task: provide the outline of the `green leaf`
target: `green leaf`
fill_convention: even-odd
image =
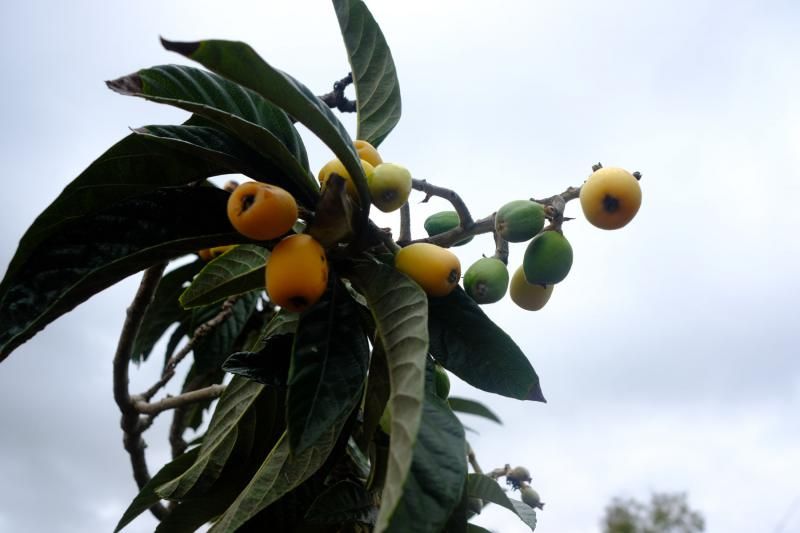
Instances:
[[[235,247],[209,262],[200,272],[189,287],[180,296],[180,304],[185,308],[199,307],[217,302],[231,296],[248,292],[265,286],[265,275],[264,268],[269,252],[266,248],[256,245],[240,245]]]
[[[135,362],[143,361],[147,359],[155,344],[172,324],[188,319],[188,314],[181,307],[178,302],[178,297],[184,289],[184,284],[190,281],[201,269],[204,264],[200,259],[167,272],[159,282],[153,298],[145,313],[131,353],[131,359]]]
[[[480,474],[469,474],[467,480],[467,490],[469,497],[476,498],[499,505],[517,514],[517,511],[505,492],[495,480],[488,476]]]
[[[46,238],[59,233],[78,218],[105,211],[114,203],[150,192],[159,187],[179,186],[230,172],[227,167],[199,159],[133,133],[119,141],[96,160],[63,190],[61,194],[40,214],[23,236],[4,278],[9,281],[25,264],[28,258]],[[6,290],[5,281],[0,287],[0,295]]]
[[[212,533],[233,532],[248,520],[306,480],[322,466],[336,443],[338,435],[342,428],[343,421],[340,425],[331,426],[313,446],[298,454],[291,454],[288,439],[288,434],[284,434],[267,457],[250,482],[210,530]]]
[[[210,72],[183,65],[163,65],[147,69],[107,82],[108,87],[121,94],[141,97],[157,102],[172,105],[199,115],[221,126],[268,159],[275,167],[270,174],[270,182],[287,189],[306,205],[313,205],[318,193],[317,183],[309,173],[305,151],[300,136],[286,115],[255,92]]]
[[[367,141],[377,147],[398,123],[401,113],[401,96],[395,66],[387,43],[377,23],[364,3],[360,0],[334,0],[334,5],[351,66],[354,86],[356,91],[358,122],[357,138]]]
[[[377,514],[377,508],[369,492],[359,483],[347,479],[336,483],[329,487],[318,496],[306,513],[306,520],[312,524],[341,524],[357,522],[368,524],[374,524]]]
[[[231,174],[242,174],[261,181],[271,181],[274,175],[280,172],[280,168],[235,137],[218,128],[215,124],[195,115],[182,125],[151,125],[133,129],[134,134],[158,142],[175,150],[227,168]]]
[[[109,206],[106,211],[73,220],[61,227],[59,231],[38,244],[19,269],[10,271],[0,286],[0,357],[1,362],[14,349],[56,318],[67,312],[96,293],[145,268],[201,248],[242,239],[233,229],[225,213],[228,193],[211,187],[189,187],[159,190]]]
[[[157,503],[162,499],[156,494],[155,489],[163,483],[180,475],[188,469],[195,461],[199,453],[199,448],[194,448],[179,456],[175,459],[161,468],[145,485],[131,503],[119,521],[113,533],[115,533],[121,530],[134,519],[139,515]]]
[[[257,344],[249,351],[232,354],[222,366],[225,371],[243,376],[271,387],[286,388],[295,334],[299,320],[299,314],[280,310],[266,325]]]
[[[496,414],[483,404],[479,402],[470,399],[450,396],[448,399],[449,404],[452,410],[456,412],[460,412],[486,418],[502,425],[502,422]]]
[[[193,348],[195,363],[199,372],[204,372],[218,369],[233,351],[237,340],[255,309],[260,296],[260,291],[255,291],[238,296],[231,308],[231,313],[226,319],[216,326],[206,335],[201,338]]]
[[[194,491],[201,492],[218,479],[236,443],[239,425],[255,402],[264,387],[260,384],[235,376],[219,400],[198,456],[194,464],[180,476],[162,485],[156,490],[163,499],[181,499]]]
[[[467,532],[470,533],[492,533],[491,531],[477,525],[468,522],[467,527]]]
[[[545,401],[540,387],[539,378],[525,355],[511,338],[487,317],[480,307],[458,286],[448,296],[430,299],[429,312],[430,346],[431,353],[443,366],[468,383],[482,390],[521,400]]]
[[[197,365],[193,364],[187,374],[181,389],[182,393],[222,383],[225,373],[220,369],[215,370],[203,373],[197,373]],[[203,423],[203,417],[204,413],[216,399],[210,398],[206,400],[194,402],[187,406],[180,408],[183,426],[197,431]],[[174,416],[177,416],[178,410],[176,410]]]
[[[467,473],[466,451],[463,427],[444,401],[435,394],[434,369],[428,371],[426,387],[426,394],[419,434],[413,449],[413,460],[408,477],[403,487],[402,497],[385,531],[403,533],[410,531],[422,533],[435,533],[441,531],[453,511],[460,502]]]
[[[380,343],[374,346],[371,358],[367,381],[367,387],[364,398],[363,413],[363,421],[360,432],[356,437],[359,447],[363,450],[367,450],[370,443],[379,424],[380,419],[383,414],[390,396],[390,385],[388,363],[384,352]]]
[[[331,426],[351,412],[359,401],[365,380],[369,358],[369,348],[366,336],[360,327],[357,304],[350,298],[346,289],[334,278],[325,295],[307,312],[301,316],[295,337],[293,353],[289,373],[287,400],[288,434],[292,453],[300,453],[316,441]]]
[[[377,342],[381,343],[388,361],[391,389],[389,403],[392,413],[390,459],[376,531],[385,531],[403,494],[403,490],[412,462],[412,455],[421,419],[425,379],[425,364],[428,346],[427,309],[427,297],[418,284],[392,267],[379,263],[365,263],[355,265],[352,283],[366,298],[377,327]]]
[[[332,149],[337,158],[341,160],[357,187],[361,201],[363,224],[368,220],[369,194],[363,169],[352,141],[346,129],[327,106],[304,85],[289,75],[269,65],[247,43],[218,40],[209,40],[197,42],[175,42],[162,39],[162,43],[166,49],[176,52],[198,62],[210,70],[258,93],[307,127]]]
[[[515,511],[522,521],[533,531],[534,531],[537,524],[537,517],[534,509],[521,501],[513,499],[508,499],[514,507]]]

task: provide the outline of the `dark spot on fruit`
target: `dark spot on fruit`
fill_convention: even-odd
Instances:
[[[383,200],[388,202],[393,200],[396,198],[397,194],[395,190],[388,190],[384,192],[383,191],[382,198]]]
[[[252,195],[246,195],[242,197],[241,206],[241,211],[242,213],[248,210],[255,202],[255,195],[251,194]]]
[[[449,274],[447,279],[448,283],[453,284],[457,283],[458,282],[460,278],[460,274],[458,270],[454,269],[452,269]]]
[[[487,282],[481,281],[476,283],[474,291],[477,297],[482,298],[487,296],[488,287]]]
[[[620,203],[618,199],[610,195],[606,194],[602,201],[604,210],[609,213],[613,213],[620,209]]]

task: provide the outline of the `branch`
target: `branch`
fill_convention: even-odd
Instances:
[[[407,242],[411,240],[410,219],[410,207],[408,201],[401,206],[400,211],[400,231],[399,235],[398,242],[401,243]]]
[[[138,396],[146,402],[147,402],[163,387],[167,384],[174,375],[177,365],[189,354],[200,339],[207,335],[216,327],[223,322],[232,314],[233,307],[239,296],[230,296],[223,304],[220,312],[211,319],[199,326],[195,331],[192,337],[183,348],[174,354],[166,364],[162,373],[162,377],[152,386]]]
[[[431,197],[435,196],[443,198],[449,201],[459,216],[462,228],[469,230],[474,222],[471,214],[468,208],[462,199],[455,191],[431,184],[424,180],[412,179],[412,188],[424,192],[426,196],[422,203],[429,201]]]
[[[133,344],[139,331],[145,311],[151,302],[166,265],[164,263],[148,268],[144,273],[135,297],[127,310],[126,318],[121,332],[113,362],[113,386],[114,398],[122,414],[120,424],[123,431],[123,444],[130,457],[134,478],[140,490],[151,478],[148,469],[145,456],[146,443],[141,436],[142,431],[150,425],[147,421],[141,419],[129,392],[129,376],[128,372]],[[167,514],[166,508],[158,502],[149,509],[158,520],[162,520]]]
[[[218,384],[183,393],[176,396],[168,396],[156,402],[148,402],[142,399],[136,399],[134,406],[138,412],[153,417],[166,410],[179,408],[197,402],[216,399],[225,391],[225,385]]]
[[[342,112],[356,112],[356,102],[345,97],[344,92],[347,86],[353,83],[352,73],[349,73],[347,76],[334,83],[333,90],[334,91],[318,97],[330,108],[335,108]]]

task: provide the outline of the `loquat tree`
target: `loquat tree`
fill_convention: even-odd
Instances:
[[[523,309],[540,310],[572,267],[572,249],[562,230],[565,204],[578,198],[588,221],[604,229],[622,228],[637,212],[641,199],[637,173],[596,165],[586,183],[548,197],[515,201],[476,219],[456,191],[414,178],[407,168],[383,161],[378,148],[400,119],[402,100],[393,60],[381,30],[361,0],[333,0],[352,72],[321,97],[290,75],[271,66],[245,43],[225,41],[163,42],[164,47],[205,67],[166,65],[145,69],[107,83],[113,91],[181,108],[192,115],[183,124],[141,126],[104,153],[64,189],[24,233],[0,287],[0,361],[50,323],[100,291],[135,273],[144,272],[125,319],[113,361],[114,398],[120,410],[123,441],[140,491],[118,523],[117,532],[148,509],[159,521],[157,532],[193,531],[210,523],[212,532],[263,530],[308,532],[349,531],[445,532],[486,531],[468,521],[488,502],[508,508],[533,530],[542,504],[526,468],[505,466],[483,473],[455,412],[500,420],[487,407],[470,399],[449,397],[449,371],[478,389],[525,401],[545,402],[537,373],[515,342],[479,307],[509,297]],[[145,456],[144,432],[165,412],[173,414],[169,437],[173,460],[151,475]],[[131,364],[152,364],[154,346],[169,331],[160,379],[144,392],[131,393],[128,383]],[[426,238],[412,238],[410,195],[449,200],[453,210],[435,214],[425,221]],[[452,248],[480,236],[491,236],[493,253],[464,272]],[[302,124],[330,148],[334,158],[315,175],[295,123]],[[370,207],[399,214],[399,235],[377,226],[370,218]],[[509,242],[529,242],[522,267],[511,277],[507,269]],[[179,395],[161,392],[182,363],[189,367]],[[358,113],[355,142],[332,110]],[[239,174],[244,181],[216,187],[210,177]],[[502,477],[521,500],[510,498],[497,482]],[[186,442],[186,433],[206,425],[199,438]],[[348,100],[343,91],[352,83],[357,100]]]

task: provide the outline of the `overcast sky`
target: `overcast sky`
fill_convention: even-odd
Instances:
[[[798,350],[800,146],[800,4],[795,1],[636,1],[407,2],[369,2],[392,48],[403,95],[403,119],[381,149],[384,159],[403,163],[416,176],[459,191],[477,216],[485,216],[512,199],[547,196],[583,182],[594,162],[642,171],[643,205],[634,222],[613,233],[590,227],[573,202],[566,213],[577,218],[564,229],[576,252],[573,269],[542,312],[526,313],[505,300],[484,309],[521,344],[539,373],[548,404],[522,403],[483,393],[454,380],[453,394],[484,400],[506,421],[502,428],[480,420],[464,420],[481,434],[469,437],[485,470],[507,463],[528,465],[545,505],[536,530],[545,533],[595,532],[604,507],[614,495],[646,499],[651,491],[688,491],[690,504],[706,515],[709,533],[800,532],[800,361]],[[291,73],[320,95],[349,70],[333,10],[327,2],[64,2],[34,0],[0,3],[0,152],[5,190],[0,199],[0,274],[4,271],[24,230],[73,178],[132,127],[182,121],[184,112],[111,93],[102,82],[156,64],[184,61],[160,48],[158,35],[177,40],[224,38],[248,41],[272,64]],[[137,492],[121,442],[118,413],[111,393],[111,363],[117,335],[138,280],[136,276],[100,294],[51,325],[9,357],[0,368],[0,533],[110,531]],[[477,523],[502,533],[527,531],[511,513],[488,508]],[[164,426],[158,425],[146,435],[152,472],[169,457]],[[457,250],[464,267],[494,248],[487,235]],[[426,215],[449,206],[434,202],[412,208],[416,236]],[[148,387],[157,369],[145,367],[132,372],[133,391]],[[307,137],[312,168],[332,158],[326,148]],[[152,531],[155,521],[145,514],[127,530]],[[524,245],[512,245],[510,267],[519,266]]]

